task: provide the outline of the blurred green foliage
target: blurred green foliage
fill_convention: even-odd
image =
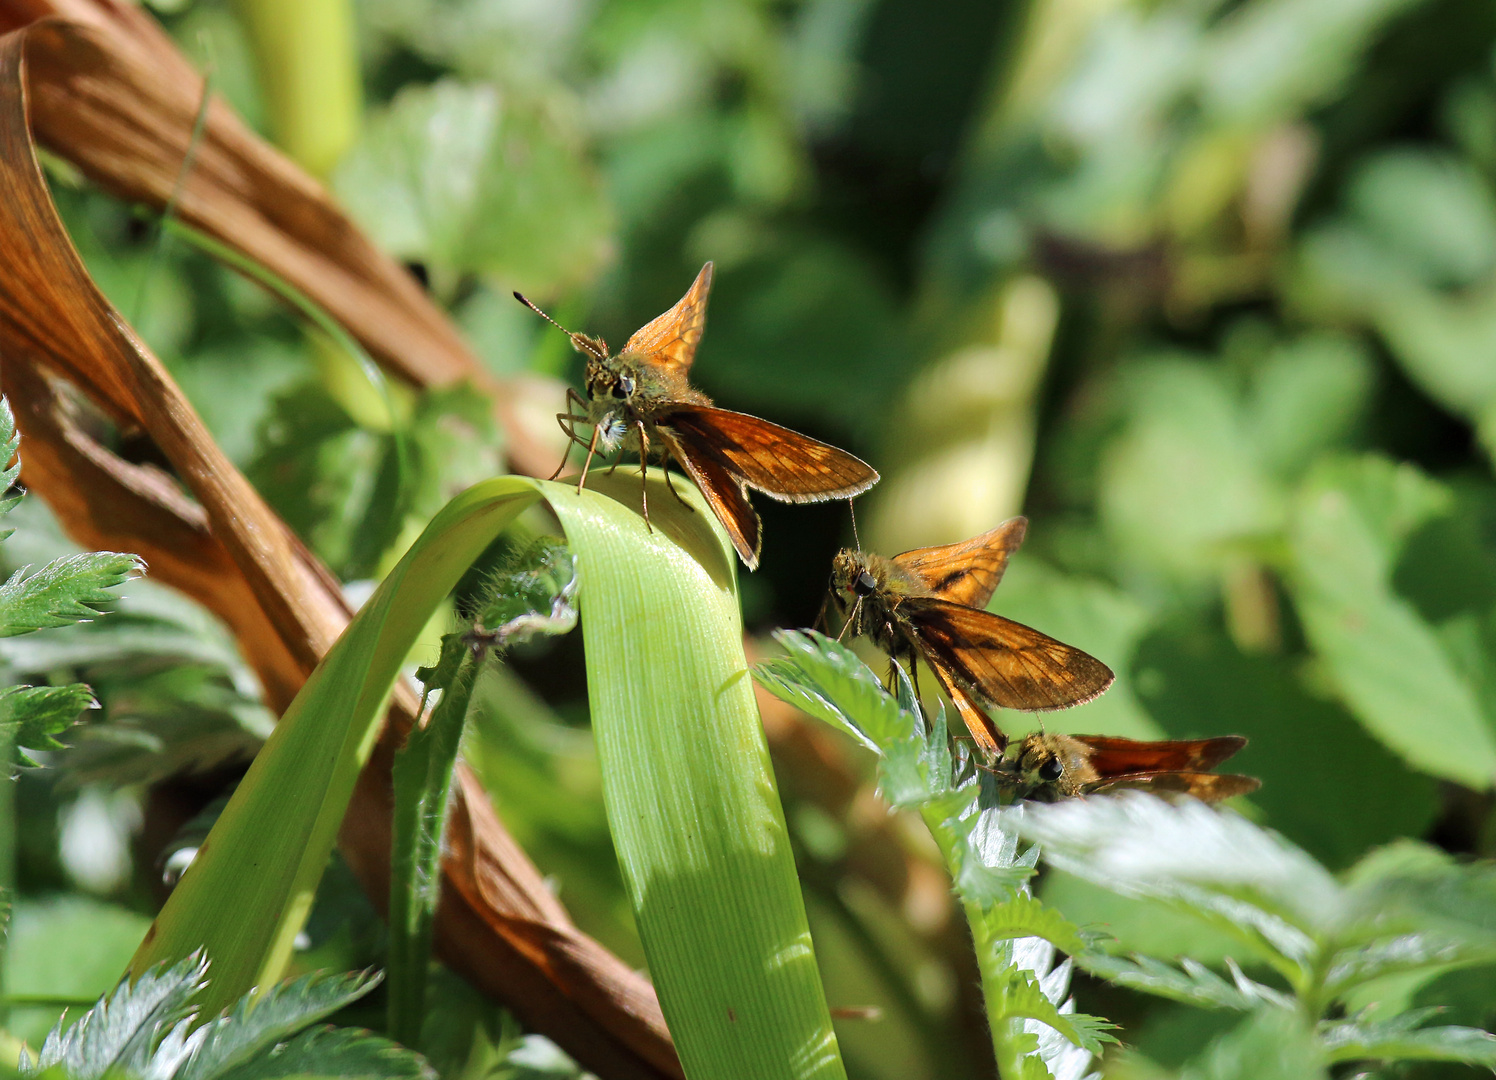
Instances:
[[[995,608],[1097,654],[1119,681],[1097,702],[1045,719],[1051,729],[1149,737],[1247,734],[1239,765],[1265,782],[1245,811],[1338,873],[1400,837],[1424,840],[1463,860],[1496,854],[1496,88],[1496,13],[1483,0],[954,0],[935,9],[914,0],[365,0],[358,7],[367,107],[362,135],[331,183],[362,224],[421,275],[496,374],[579,375],[564,340],[508,298],[519,287],[568,325],[618,341],[676,299],[705,258],[719,270],[696,381],[718,399],[849,447],[885,472],[862,517],[864,542],[881,550],[964,538],[1020,510],[1033,522]],[[262,290],[170,239],[146,282],[155,230],[57,168],[53,187],[78,247],[102,286],[167,361],[220,440],[296,530],[348,582],[379,576],[449,493],[499,468],[504,438],[472,391],[398,396],[396,424],[356,414],[294,316]],[[103,707],[19,784],[18,916],[53,894],[102,888],[114,904],[152,911],[159,891],[152,853],[220,791],[268,721],[223,629],[189,605],[137,584],[110,620],[0,645],[15,680],[91,683]],[[885,1020],[839,1024],[849,1069],[857,1077],[990,1076],[990,1049],[945,892],[915,903],[930,849],[869,812],[871,762],[841,749],[843,796],[795,775],[790,742],[776,742],[814,926],[835,1004],[881,1006]],[[576,640],[518,648],[511,667],[478,680],[466,750],[510,826],[590,933],[640,963],[604,824]],[[1257,1076],[1270,1048],[1286,1077],[1305,1042],[1265,1021],[1232,1028],[1214,1014],[1078,978],[1079,1007],[1117,1020],[1138,1054],[1104,1060],[1107,1076]],[[809,624],[848,521],[840,508],[766,506],[764,567],[742,583],[750,628]],[[1216,933],[1068,874],[1043,872],[1035,891],[1079,924],[1101,924],[1132,950],[1217,962],[1231,951]],[[216,0],[155,4],[168,28],[252,124],[264,124],[266,96],[232,5]],[[128,821],[108,832],[79,808],[102,787],[144,810],[133,874],[90,879],[64,838],[87,834],[129,853]],[[1420,1006],[1449,1006],[1451,1023],[1490,1025],[1496,968],[1386,990]],[[491,1015],[463,1028],[438,1068],[453,1077],[496,1067],[519,1037]],[[11,569],[64,553],[62,543],[29,517],[4,550]]]

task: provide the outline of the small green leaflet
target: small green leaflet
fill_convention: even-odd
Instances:
[[[36,767],[36,763],[25,754],[24,750],[56,750],[65,748],[54,736],[72,725],[82,711],[97,707],[97,702],[88,686],[80,683],[61,686],[13,686],[0,689],[0,739],[14,745],[18,763],[25,767]]]
[[[109,591],[145,571],[145,563],[135,555],[107,552],[94,552],[68,556],[52,561],[28,577],[24,568],[15,572],[0,588],[0,637],[9,637],[93,619],[100,614],[100,608],[115,598]]]
[[[434,1080],[435,1075],[420,1056],[382,1037],[356,1029],[309,1026],[368,993],[380,980],[378,974],[312,975],[278,985],[256,999],[247,993],[227,1013],[193,1030],[197,1010],[192,1000],[208,982],[209,961],[197,953],[174,965],[153,967],[132,985],[128,977],[67,1029],[62,1020],[48,1036],[36,1060],[22,1052],[20,1073],[33,1078],[58,1065],[70,1080],[95,1080],[114,1073],[162,1080],[264,1080],[294,1076],[354,1076],[384,1080]]]

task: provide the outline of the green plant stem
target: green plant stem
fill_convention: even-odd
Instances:
[[[969,901],[963,901],[962,906],[969,926],[979,970],[998,1075],[1006,1080],[1015,1080],[1022,1075],[1022,1062],[1025,1056],[1023,1041],[1018,1038],[1022,1033],[1022,1022],[1001,1014],[994,1007],[998,996],[992,989],[1014,963],[1011,940],[993,940],[989,935],[981,906]],[[950,831],[943,825],[947,810],[938,804],[921,807],[921,815],[941,852],[944,863],[954,877],[957,867],[957,860],[950,842]]]
[[[983,914],[979,906],[969,902],[962,902],[971,932],[979,969],[998,1074],[1004,1080],[1017,1080],[1022,1074],[1025,1051],[1020,1037],[1023,1033],[1021,1020],[998,1015],[993,1006],[996,995],[993,991],[994,982],[1013,965],[1012,941],[994,941],[985,932]]]
[[[362,98],[354,18],[351,0],[238,0],[236,7],[250,38],[274,138],[287,154],[320,179],[329,175],[357,136],[361,118]]]
[[[427,977],[435,915],[441,884],[441,842],[448,815],[451,783],[472,690],[481,662],[459,637],[449,637],[446,645],[458,650],[456,673],[443,687],[441,697],[426,723],[411,730],[405,746],[396,754],[393,769],[394,806],[389,919],[390,940],[387,960],[389,1036],[413,1049],[419,1045],[425,1013]]]
[[[399,476],[397,488],[404,493],[411,475],[409,436],[407,425],[408,409],[402,407],[393,383],[351,334],[327,312],[289,282],[227,245],[175,218],[168,217],[162,221],[163,231],[184,240],[260,284],[295,308],[355,364],[373,391],[380,398],[387,413],[390,433],[395,442]],[[343,403],[348,395],[344,394],[337,398]],[[356,418],[364,423],[365,417],[360,415]]]
[[[149,285],[153,278],[167,239],[166,224],[175,217],[177,205],[201,143],[206,127],[209,109],[214,91],[215,74],[211,67],[205,73],[199,105],[185,155],[172,189],[155,229],[154,241],[138,281],[134,306],[130,319],[132,325],[139,327],[146,303]]]

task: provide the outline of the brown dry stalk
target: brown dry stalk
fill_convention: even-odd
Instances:
[[[192,147],[192,130],[201,102],[204,81],[150,16],[137,4],[107,0],[0,0],[0,31],[26,26],[46,15],[64,15],[72,25],[43,48],[31,47],[31,130],[38,144],[71,162],[101,188],[127,200],[163,208],[179,185],[174,215],[281,277],[334,317],[390,372],[422,389],[466,380],[488,393],[507,437],[506,451],[517,470],[542,476],[553,468],[555,455],[549,414],[542,425],[522,403],[538,395],[557,401],[565,390],[546,379],[497,380],[477,360],[450,321],[401,265],[372,244],[317,181],[247,128],[222,100],[212,100],[201,140]],[[191,171],[180,176],[191,146]]]
[[[137,42],[122,46],[114,32],[48,19],[0,38],[0,235],[0,386],[11,398],[26,442],[22,479],[52,505],[71,535],[85,546],[137,552],[149,562],[152,576],[189,594],[226,619],[276,707],[284,707],[351,617],[337,584],[225,457],[168,373],[97,289],[73,249],[53,205],[36,157],[27,100],[52,116],[50,148],[113,177],[115,190],[159,202],[152,178],[173,182],[191,127],[199,81],[179,93],[167,87],[176,70]],[[460,774],[436,932],[438,949],[450,965],[601,1076],[639,1078],[682,1075],[652,989],[642,977],[574,927],[529,860],[503,829],[475,778]],[[390,758],[415,714],[416,694],[402,681],[394,696],[390,720],[353,794],[340,836],[340,848],[378,907],[387,898],[390,849]],[[284,161],[255,170],[251,186],[195,187],[197,223],[279,234],[280,222],[231,209],[236,202],[290,207],[305,197],[307,182]],[[56,378],[68,380],[117,424],[152,438],[192,497],[162,471],[125,462],[99,443],[69,408]],[[331,307],[366,344],[401,323],[386,317],[405,300],[372,279]],[[242,234],[221,237],[257,258]],[[276,242],[283,255],[298,243],[293,233]],[[219,162],[238,181],[240,159]],[[161,171],[162,155],[175,154],[169,175]],[[348,251],[369,245],[344,238]]]

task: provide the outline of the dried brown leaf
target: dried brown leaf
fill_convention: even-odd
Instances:
[[[195,99],[201,84],[172,88],[186,61],[166,59],[169,42],[128,40],[108,22],[127,28],[144,17],[100,2],[91,26],[47,20],[0,37],[0,220],[0,389],[10,395],[27,444],[22,479],[50,503],[75,539],[89,546],[140,552],[154,577],[192,595],[226,620],[276,705],[283,707],[346,624],[350,613],[337,584],[223,455],[169,375],[92,283],[58,220],[35,155],[27,113],[28,97],[72,140],[97,140],[86,153],[70,145],[104,175],[147,184],[162,179],[163,154],[181,161],[190,115],[177,107]],[[682,1075],[649,983],[573,926],[531,862],[503,829],[472,775],[461,774],[445,873],[448,887],[438,918],[437,944],[448,963],[601,1076],[640,1078]],[[380,905],[389,886],[390,755],[415,714],[415,691],[404,683],[396,691],[388,724],[354,792],[339,839],[346,859]],[[220,146],[225,182],[201,197],[199,224],[262,231],[266,250],[286,259],[301,235],[253,208],[307,206],[306,180],[284,161],[248,165]],[[62,376],[121,426],[149,435],[177,475],[120,460],[93,437],[56,383]],[[381,324],[387,346],[399,338],[396,319]],[[0,19],[12,18],[21,5],[4,4]],[[140,112],[130,102],[153,103]]]
[[[122,198],[162,209],[176,191],[175,216],[233,248],[294,286],[343,325],[383,367],[419,387],[445,386],[465,379],[492,395],[515,469],[543,475],[551,470],[557,452],[551,416],[540,425],[523,404],[537,392],[532,380],[497,380],[477,360],[455,328],[405,268],[373,245],[318,182],[252,132],[221,99],[212,101],[200,142],[192,146],[192,131],[201,103],[203,79],[149,15],[135,4],[96,0],[0,0],[0,29],[20,28],[53,13],[70,21],[31,26],[26,58],[31,70],[30,127],[38,144],[77,166],[91,181]],[[543,393],[558,402],[565,390],[548,380]],[[181,176],[191,148],[191,168]]]

